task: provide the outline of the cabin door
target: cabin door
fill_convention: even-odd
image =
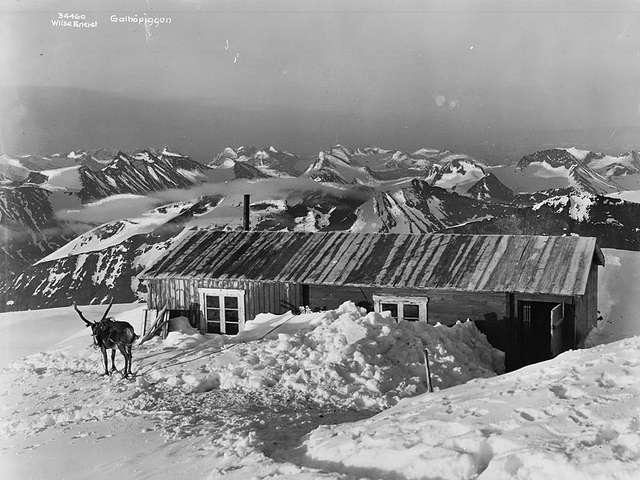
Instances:
[[[561,326],[562,322],[562,305],[554,302],[518,301],[518,316],[520,320],[520,346],[523,366],[547,360],[560,353],[562,346]]]

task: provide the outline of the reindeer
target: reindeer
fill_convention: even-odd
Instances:
[[[131,374],[132,352],[132,345],[138,337],[135,333],[133,328],[128,322],[116,321],[111,317],[107,317],[113,303],[113,300],[107,308],[101,320],[97,322],[92,322],[87,320],[74,302],[73,307],[87,327],[91,327],[94,344],[100,348],[102,353],[105,371],[103,375],[110,375],[112,371],[117,371],[115,364],[116,347],[119,349],[125,360],[125,364],[123,372],[123,378],[127,378]],[[107,349],[111,349],[111,359],[112,367],[111,372],[108,370]]]

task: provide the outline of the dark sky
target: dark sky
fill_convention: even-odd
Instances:
[[[640,145],[640,2],[426,1],[201,1],[50,1],[26,0],[1,2],[0,65],[4,92],[2,146],[5,151],[42,151],[120,143],[125,147],[169,143],[202,157],[228,144],[276,143],[309,154],[333,143],[387,145],[407,149],[425,146],[452,148],[496,160],[540,146],[569,143],[607,151],[625,150]],[[84,14],[98,21],[98,28],[85,30],[52,27],[58,11]],[[171,23],[145,30],[142,25],[110,23],[110,15],[126,13],[171,18]]]

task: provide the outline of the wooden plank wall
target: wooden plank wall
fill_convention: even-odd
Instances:
[[[494,347],[506,352],[514,351],[511,335],[511,326],[510,298],[508,293],[492,293],[405,289],[340,287],[309,285],[309,303],[312,308],[333,308],[350,299],[356,303],[363,301],[373,304],[373,294],[388,294],[402,296],[425,296],[429,298],[428,307],[428,323],[435,323],[439,322],[446,325],[453,325],[458,321],[473,320]]]
[[[245,305],[246,319],[251,320],[259,313],[268,312],[280,315],[289,309],[285,302],[295,305],[306,303],[313,308],[335,308],[345,301],[367,302],[373,306],[373,294],[388,294],[402,296],[425,296],[429,298],[428,309],[429,322],[450,325],[468,318],[474,321],[495,347],[505,351],[508,371],[518,363],[517,354],[518,336],[516,302],[523,294],[466,292],[459,291],[348,287],[231,280],[200,280],[158,279],[149,281],[149,309],[160,309],[167,302],[170,310],[188,310],[195,313],[199,308],[198,288],[228,288],[245,290]],[[582,346],[589,331],[595,326],[597,315],[597,289],[598,273],[596,264],[591,265],[585,295],[574,297],[575,321],[575,347]],[[548,296],[523,295],[539,301],[558,301],[571,302],[570,297],[554,298]],[[196,326],[197,321],[191,321]]]
[[[405,289],[340,287],[309,285],[309,303],[312,308],[326,307],[333,308],[348,300],[352,300],[356,303],[363,301],[373,304],[373,294],[386,294],[402,296],[425,296],[429,298],[428,307],[429,324],[439,322],[450,326],[459,320],[463,321],[469,318],[473,320],[487,320],[491,318],[501,319],[508,316],[508,295],[504,293],[488,293]]]
[[[590,330],[596,326],[598,305],[597,306],[598,286],[598,264],[592,263],[589,274],[584,296],[576,296],[575,315],[575,347],[582,347]]]
[[[277,314],[284,313],[290,309],[282,302],[288,302],[294,305],[302,305],[302,289],[300,285],[285,283],[273,283],[231,280],[194,280],[172,279],[148,280],[149,288],[149,308],[161,308],[166,302],[171,310],[198,310],[200,301],[198,288],[218,288],[241,289],[245,291],[245,312],[247,320],[251,320],[259,313],[267,312]]]

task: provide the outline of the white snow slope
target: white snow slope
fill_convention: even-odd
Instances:
[[[395,322],[376,314],[364,315],[349,302],[335,311],[297,315],[260,315],[239,337],[201,336],[180,319],[171,322],[175,330],[163,341],[155,339],[142,346],[134,346],[134,381],[101,376],[99,352],[91,348],[91,337],[70,308],[0,314],[0,328],[4,338],[21,336],[23,345],[7,359],[49,347],[51,351],[33,354],[0,371],[0,478],[130,479],[295,479],[414,478],[547,479],[635,478],[640,462],[640,337],[563,354],[556,359],[494,378],[503,359],[470,322],[451,327]],[[619,310],[619,304],[638,305],[631,283],[619,288],[634,266],[626,252],[606,251],[608,266],[601,278],[605,315]],[[115,318],[131,322],[139,333],[144,304],[114,307]],[[421,352],[422,342],[429,348],[436,393],[425,393]],[[614,314],[594,341],[609,341],[620,324]],[[105,307],[82,307],[90,318],[99,317]]]
[[[71,308],[53,308],[49,309],[4,313],[0,313],[0,368],[4,368],[21,357],[54,348],[68,337],[76,333],[88,334],[87,328],[82,328],[83,324]],[[100,319],[106,307],[101,304],[81,307],[88,319]],[[111,315],[131,310],[137,306],[130,304],[114,304],[111,310]]]
[[[316,466],[357,476],[377,478],[428,479],[589,479],[637,479],[640,461],[640,336],[615,343],[566,353],[554,359],[494,378],[477,380],[449,389],[404,400],[394,407],[369,419],[350,424],[318,427],[306,441],[307,455]]]
[[[602,319],[589,335],[586,341],[586,346],[591,346],[615,341],[640,334],[640,297],[639,293],[640,279],[640,252],[604,248],[606,266],[600,269],[598,283],[598,306]]]
[[[178,202],[153,209],[144,213],[137,217],[127,218],[106,223],[92,229],[80,235],[47,256],[39,260],[35,264],[47,262],[69,256],[103,250],[119,244],[132,236],[151,232],[158,227],[165,224],[185,211],[193,203],[187,202]],[[96,201],[96,205],[105,204],[105,208],[109,208],[108,204],[112,202],[120,203],[129,201],[128,197],[134,197],[133,201],[145,197],[128,195],[119,195]]]
[[[261,315],[240,337],[202,336],[179,320],[172,323],[180,330],[170,332],[166,340],[155,339],[134,348],[134,381],[121,380],[120,376],[102,377],[99,352],[91,348],[91,338],[86,327],[56,343],[54,350],[31,355],[0,372],[0,478],[162,478],[343,478],[342,474],[321,472],[296,462],[301,437],[319,424],[364,418],[408,395],[424,392],[425,376],[421,353],[423,340],[432,353],[432,369],[436,386],[441,389],[480,376],[491,376],[502,367],[502,355],[489,344],[470,321],[453,327],[397,323],[378,314],[363,315],[350,301],[334,311],[297,315]],[[70,308],[45,311],[39,328],[47,329],[47,315],[61,317],[65,311],[71,321],[80,322]],[[142,306],[116,315],[117,319],[130,321],[139,330]],[[24,313],[3,314],[2,321],[12,322]],[[87,310],[89,317],[98,317],[102,309]],[[280,323],[282,328],[261,338]],[[53,330],[60,325],[50,321]]]

